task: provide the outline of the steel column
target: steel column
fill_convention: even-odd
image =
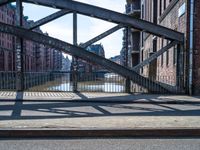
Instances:
[[[93,17],[111,22],[119,24],[121,23],[121,24],[135,28],[158,36],[161,37],[171,40],[175,40],[180,42],[184,42],[184,37],[183,33],[178,32],[159,25],[155,25],[154,23],[149,22],[139,19],[120,13],[106,9],[91,5],[82,3],[76,1],[68,0],[22,0],[25,2],[32,3],[36,3],[40,5],[51,7],[55,7],[59,9],[67,9],[75,11],[78,13],[88,16]]]
[[[78,83],[78,60],[77,56],[73,56],[72,59],[72,67],[73,71],[72,69],[73,74],[72,79],[73,79],[72,83],[73,81],[73,92],[77,92],[78,85],[77,81]],[[75,12],[73,12],[73,45],[77,46],[78,45],[77,42],[77,13]]]
[[[128,60],[130,42],[129,37],[129,32],[130,28],[128,27],[125,28],[126,32],[125,31],[126,36],[125,34],[126,39],[126,43],[125,58],[125,65],[127,68],[129,63]],[[131,82],[129,77],[126,77],[125,84],[125,89],[126,93],[130,93],[130,86]]]
[[[24,82],[23,74],[24,68],[24,64],[23,59],[24,61],[23,54],[23,41],[22,37],[17,37],[16,42],[16,74],[17,72],[16,77],[16,87],[17,91],[23,91],[24,89],[24,84],[23,80]],[[23,25],[23,11],[22,0],[17,0],[16,3],[16,25],[20,27],[24,26]]]
[[[62,10],[60,11],[59,11],[48,16],[37,21],[30,25],[29,29],[32,30],[47,23],[63,16],[67,14],[73,12],[69,10]]]

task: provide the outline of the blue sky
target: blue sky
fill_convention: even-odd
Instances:
[[[98,35],[111,28],[115,26],[115,24],[96,19],[90,17],[79,15],[78,16],[78,43],[85,42]],[[41,28],[44,32],[48,32],[50,36],[60,39],[67,42],[72,43],[73,36],[72,33],[72,16],[73,15],[69,14],[47,24],[42,26]],[[119,30],[111,35],[96,43],[100,43],[104,46],[106,57],[109,58],[119,54],[122,47],[122,30]],[[35,21],[40,19],[57,11],[59,11],[55,9],[49,8],[36,5],[28,4],[23,4],[24,6],[24,15],[28,16],[30,20],[34,20]],[[125,10],[125,0],[75,0],[81,2],[88,3],[105,8],[119,12],[123,13]]]

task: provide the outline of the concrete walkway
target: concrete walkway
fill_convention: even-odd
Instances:
[[[43,129],[54,128],[79,129],[140,129],[149,128],[153,129],[170,128],[200,128],[200,99],[197,97],[182,96],[142,95],[138,95],[107,93],[31,93],[25,92],[22,97],[27,101],[14,100],[16,101],[8,101],[16,98],[17,94],[13,92],[0,92],[0,129],[11,128],[23,129],[28,128],[39,128]]]

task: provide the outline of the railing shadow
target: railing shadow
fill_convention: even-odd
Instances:
[[[59,102],[53,101],[26,101],[18,100],[14,102],[9,101],[5,102],[0,102],[0,121],[7,120],[25,120],[44,119],[48,119],[71,118],[94,117],[131,116],[189,116],[200,116],[200,104],[190,104],[192,103],[184,104],[169,104],[154,102],[148,104],[132,103],[133,101],[137,101],[143,97],[138,96],[131,102],[125,102],[121,101],[117,102],[91,102],[93,101],[87,102],[80,102],[82,101],[77,102],[57,101]],[[146,98],[146,100],[150,102],[155,99],[160,97],[154,96],[155,97]],[[84,95],[80,93],[76,94],[85,99],[89,99]],[[122,96],[121,99],[126,98],[126,96]],[[109,99],[109,97],[105,97],[104,99]],[[10,116],[8,112],[12,112]],[[110,98],[113,100],[115,97]]]

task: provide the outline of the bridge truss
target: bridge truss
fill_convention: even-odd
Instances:
[[[10,25],[4,23],[0,23],[0,32],[11,34],[17,36],[16,56],[17,82],[17,90],[23,90],[23,38],[30,40],[55,48],[65,53],[72,55],[75,59],[80,58],[100,65],[126,78],[131,80],[141,86],[147,89],[151,92],[160,92],[160,88],[164,92],[168,92],[173,93],[175,87],[167,85],[154,81],[139,74],[138,70],[147,65],[156,59],[165,52],[172,47],[176,45],[179,47],[177,51],[178,56],[179,60],[177,77],[178,76],[182,79],[176,84],[183,88],[184,82],[183,50],[184,48],[184,36],[183,34],[168,28],[139,19],[120,13],[95,6],[71,0],[0,0],[0,6],[13,2],[16,2],[17,23],[16,26]],[[103,57],[97,55],[84,49],[94,43],[109,35],[122,28],[129,28],[129,27],[155,35],[171,41],[168,45],[164,47],[160,50],[156,52],[147,59],[131,69],[127,67],[122,66],[111,61]],[[91,17],[100,19],[117,24],[116,26],[86,42],[78,46],[77,43],[77,14],[85,15]],[[33,31],[34,29],[51,21],[70,13],[73,13],[73,45],[55,38],[42,34]],[[61,10],[33,23],[31,27],[27,28],[23,27],[22,21],[23,13],[22,2],[29,3],[60,9]],[[75,87],[74,91],[77,89]]]

